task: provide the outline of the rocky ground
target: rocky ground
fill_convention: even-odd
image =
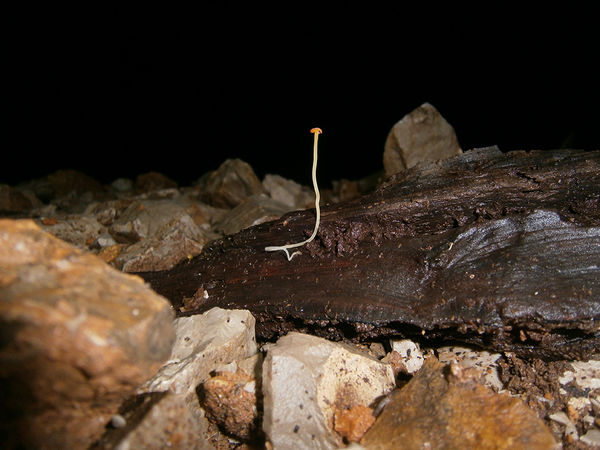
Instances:
[[[314,207],[313,189],[272,174],[260,181],[248,163],[227,159],[218,169],[200,177],[193,186],[180,186],[160,173],[146,173],[133,180],[117,179],[107,187],[79,172],[63,170],[18,186],[0,185],[0,281],[2,411],[0,429],[2,448],[334,448],[349,446],[356,448],[600,448],[600,352],[588,361],[543,361],[455,346],[422,347],[418,340],[390,340],[361,343],[335,342],[293,331],[274,342],[256,342],[254,317],[247,311],[215,308],[201,315],[177,317],[171,305],[130,272],[166,270],[199,254],[208,242],[294,210]],[[384,153],[384,172],[362,180],[334,182],[332,190],[322,190],[323,204],[354,198],[374,188],[384,175],[396,173],[419,162],[449,157],[461,152],[452,129],[430,105],[424,105],[398,122],[391,132]]]

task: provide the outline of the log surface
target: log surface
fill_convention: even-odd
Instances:
[[[141,274],[157,292],[167,297],[184,314],[200,313],[213,307],[250,309],[257,318],[257,333],[268,339],[294,329],[333,338],[365,339],[380,336],[395,336],[458,340],[497,350],[514,351],[519,354],[549,358],[589,356],[600,349],[600,151],[557,150],[502,153],[496,149],[471,150],[455,158],[401,172],[376,191],[353,201],[323,207],[318,235],[289,262],[283,252],[265,252],[264,247],[306,240],[314,228],[315,209],[290,213],[280,219],[252,227],[207,245],[200,256],[168,271]]]

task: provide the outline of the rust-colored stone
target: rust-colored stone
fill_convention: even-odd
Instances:
[[[30,220],[0,220],[0,328],[2,332],[2,345],[0,349],[0,396],[3,404],[0,413],[0,447],[11,448],[18,443],[26,448],[87,448],[99,435],[117,409],[120,402],[157,369],[169,355],[174,336],[172,325],[173,313],[168,302],[147,288],[140,278],[123,274],[108,266],[98,258],[77,249],[41,230]]]
[[[361,440],[360,444],[372,450],[398,448],[408,449],[439,448],[518,449],[555,449],[555,442],[550,432],[540,419],[520,400],[507,394],[497,394],[477,382],[468,371],[461,370],[459,366],[449,367],[441,364],[431,356],[412,380],[401,389],[394,392],[378,419]]]
[[[334,416],[334,428],[347,442],[358,442],[372,425],[375,421],[371,408],[363,405],[356,405],[349,409],[336,409]]]

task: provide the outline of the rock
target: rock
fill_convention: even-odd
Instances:
[[[408,374],[411,374],[417,371],[422,367],[424,360],[423,355],[418,345],[414,342],[405,338],[404,340],[392,340],[390,341],[392,352],[396,352],[400,357],[400,361],[397,363],[401,372]]]
[[[142,193],[155,191],[165,189],[177,188],[177,183],[163,174],[156,172],[147,172],[149,173],[142,174],[136,177],[135,184],[135,189],[138,193]]]
[[[546,449],[555,448],[555,442],[550,432],[541,420],[518,399],[505,394],[497,394],[475,381],[470,371],[455,363],[447,368],[431,356],[426,361],[422,369],[402,388],[393,392],[389,401],[375,423],[359,443],[368,449],[421,448],[501,448]]]
[[[109,230],[112,236],[120,242],[127,243],[134,243],[144,238],[151,236],[164,226],[170,222],[176,217],[186,214],[185,208],[171,201],[165,200],[142,200],[132,202],[120,215],[113,223]]]
[[[289,448],[335,448],[342,444],[342,439],[334,430],[334,414],[336,410],[350,409],[356,405],[367,406],[378,397],[387,393],[395,386],[391,367],[372,358],[352,347],[313,336],[293,332],[279,339],[276,345],[269,348],[263,366],[263,394],[264,408],[263,429],[274,449]]]
[[[264,188],[271,198],[275,201],[286,206],[289,211],[314,207],[314,201],[315,199],[313,191],[299,184],[292,180],[287,179],[278,175],[268,174],[264,178],[262,183]]]
[[[502,390],[504,386],[499,377],[497,360],[502,356],[498,353],[492,353],[485,351],[475,351],[466,347],[454,346],[445,346],[437,349],[437,355],[440,362],[444,364],[456,363],[461,365],[466,368],[475,368],[479,376],[479,380],[488,387],[496,391]]]
[[[226,235],[233,234],[245,228],[279,218],[281,216],[290,210],[290,208],[262,194],[250,196],[234,208],[224,215],[220,222],[215,225],[216,230]]]
[[[249,164],[239,159],[228,159],[215,171],[211,172],[202,178],[199,182],[202,188],[202,194],[201,199],[210,204],[217,207],[231,208],[236,206],[249,196],[263,193],[263,189],[262,184]]]
[[[405,116],[393,126],[386,140],[383,159],[385,175],[390,176],[423,162],[431,162],[452,157],[461,153],[459,145],[453,128],[430,103],[425,103]]]
[[[358,442],[375,421],[375,418],[372,411],[369,407],[361,405],[356,405],[349,409],[336,409],[334,416],[335,431],[343,437],[346,442]]]
[[[200,315],[177,318],[174,322],[176,338],[170,358],[154,377],[138,389],[138,393],[164,391],[168,390],[177,394],[195,392],[196,387],[207,380],[211,372],[222,365],[241,360],[256,354],[257,348],[254,332],[255,320],[249,312],[244,310],[226,310],[218,308],[214,308]]]
[[[151,236],[129,246],[116,257],[115,264],[125,272],[142,272],[166,270],[171,268],[181,261],[198,255],[207,242],[219,236],[215,234],[207,232],[198,227],[191,217],[186,214],[181,214],[174,217]]]
[[[92,217],[80,216],[69,217],[53,218],[38,220],[35,221],[43,231],[47,232],[60,239],[82,250],[88,250],[107,229]]]
[[[11,449],[18,443],[26,448],[86,448],[98,438],[124,398],[153,374],[169,355],[174,337],[172,325],[173,311],[169,303],[146,287],[140,278],[122,274],[92,255],[83,252],[43,231],[30,220],[6,220],[0,220],[0,318],[3,345],[0,350],[0,397],[4,406],[0,417],[0,445]]]
[[[27,211],[33,207],[33,203],[32,200],[19,190],[8,185],[4,184],[0,184],[0,214],[15,213]]]
[[[91,446],[89,450],[172,448],[202,450],[216,448],[211,445],[210,426],[199,405],[196,397],[163,392],[164,393],[149,393],[128,399],[121,407],[118,415],[113,416],[111,424],[99,440]],[[115,417],[117,424],[115,427]]]
[[[207,417],[212,421],[217,424],[228,434],[242,440],[249,440],[256,434],[258,412],[257,403],[256,380],[240,369],[235,372],[223,371],[212,377],[202,385],[202,399],[201,403],[206,412]]]

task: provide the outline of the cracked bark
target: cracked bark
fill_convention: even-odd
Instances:
[[[249,309],[257,319],[257,334],[268,339],[295,329],[331,338],[369,339],[381,336],[416,337],[427,340],[458,340],[494,350],[513,351],[520,355],[550,358],[585,358],[600,349],[600,151],[558,150],[502,153],[495,149],[472,150],[449,160],[408,170],[389,179],[379,190],[353,201],[322,207],[320,229],[314,241],[299,249],[301,253],[288,262],[283,252],[267,253],[263,247],[305,240],[314,227],[314,209],[291,213],[275,221],[255,226],[207,245],[200,256],[168,271],[141,274],[157,292],[169,298],[181,315],[199,313],[213,307]]]

